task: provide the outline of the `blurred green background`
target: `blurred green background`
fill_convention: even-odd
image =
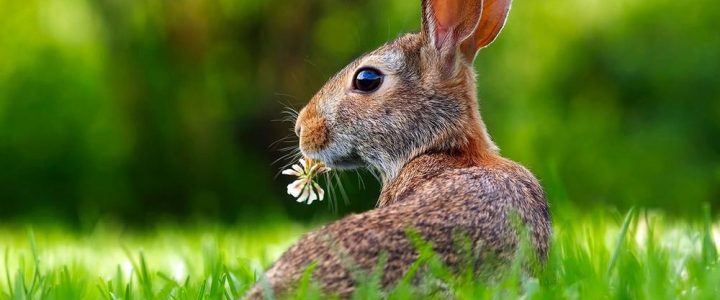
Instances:
[[[274,163],[293,142],[290,123],[281,121],[285,107],[301,108],[332,74],[351,60],[403,32],[419,30],[419,0],[315,0],[311,1],[211,0],[0,0],[0,220],[49,220],[79,224],[110,218],[134,225],[166,220],[212,219],[230,222],[259,220],[280,214],[299,220],[330,218],[373,207],[380,188],[376,180],[364,172],[342,175],[349,202],[338,199],[337,210],[328,209],[326,204],[309,206],[295,203],[284,191],[290,178],[274,177],[285,162]],[[569,206],[585,210],[607,205],[624,208],[634,205],[662,209],[677,215],[696,215],[705,201],[720,208],[720,29],[720,8],[714,0],[677,1],[665,0],[516,0],[501,39],[481,53],[476,61],[483,117],[504,155],[524,164],[542,180],[556,215]]]

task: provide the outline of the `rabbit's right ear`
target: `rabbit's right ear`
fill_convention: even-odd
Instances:
[[[464,55],[468,62],[472,62],[477,52],[481,49],[487,46],[494,41],[504,26],[506,22],[509,11],[511,7],[511,0],[484,0],[482,4],[482,15],[479,23],[476,28],[474,33],[466,40],[463,43],[461,47]]]
[[[483,7],[483,0],[422,0],[422,34],[431,51],[437,54],[439,59],[441,72],[445,75],[450,75],[455,69],[461,44],[475,33],[475,29],[479,23]]]

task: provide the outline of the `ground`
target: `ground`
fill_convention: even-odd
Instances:
[[[151,230],[129,230],[119,226],[101,222],[90,231],[69,230],[62,226],[33,225],[0,225],[0,249],[4,257],[0,261],[0,299],[238,299],[255,281],[257,272],[268,267],[295,239],[315,226],[296,224],[287,220],[279,219],[262,225],[239,225],[233,226],[210,224],[178,225],[159,225]],[[571,211],[561,215],[555,214],[555,235],[549,259],[543,271],[535,276],[525,276],[513,269],[503,281],[490,286],[484,285],[467,274],[454,275],[432,260],[432,252],[422,251],[423,262],[429,265],[431,282],[444,287],[444,292],[431,292],[426,288],[413,288],[403,282],[387,293],[379,293],[372,276],[365,278],[356,295],[357,299],[374,299],[384,297],[393,299],[444,298],[448,291],[460,299],[496,298],[561,299],[629,298],[636,299],[710,299],[720,294],[720,269],[716,247],[720,240],[720,226],[708,217],[693,219],[670,219],[661,213],[637,209],[623,214],[606,209],[587,213]],[[314,298],[319,295],[311,280],[307,280],[295,294],[296,299]]]

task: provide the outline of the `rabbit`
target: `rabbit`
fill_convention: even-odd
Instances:
[[[389,288],[406,274],[419,255],[408,233],[412,229],[425,241],[430,243],[438,257],[450,267],[460,268],[463,260],[456,238],[458,234],[466,236],[473,250],[481,254],[475,264],[482,269],[486,264],[482,258],[495,257],[507,262],[519,250],[520,232],[512,220],[520,221],[527,229],[530,244],[540,262],[545,261],[551,236],[551,221],[544,192],[537,179],[523,166],[500,156],[481,118],[477,101],[473,61],[478,51],[491,43],[503,28],[511,5],[510,0],[423,0],[421,32],[404,35],[355,60],[330,79],[300,112],[295,126],[301,152],[307,158],[318,160],[335,169],[373,168],[381,175],[382,189],[375,209],[363,213],[350,215],[307,234],[285,252],[246,294],[245,299],[260,299],[266,296],[281,297],[288,294],[308,267],[313,263],[312,280],[318,282],[325,293],[345,298],[350,297],[358,283],[355,274],[358,270],[370,272],[384,260],[381,278],[382,288]]]

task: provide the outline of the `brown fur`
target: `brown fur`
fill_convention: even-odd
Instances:
[[[310,150],[311,151],[316,151],[322,149],[327,145],[328,137],[328,130],[324,119],[318,114],[316,105],[308,105],[308,107],[302,111],[298,118],[303,118],[303,129],[298,129],[301,140],[302,141],[301,148]]]
[[[471,1],[451,0],[445,5],[436,5],[444,1],[426,0],[423,4],[423,29],[421,33],[405,35],[356,60],[332,78],[313,98],[299,116],[296,128],[304,156],[324,162],[334,168],[368,167],[380,172],[383,182],[377,208],[361,214],[354,214],[305,235],[281,257],[247,294],[246,299],[261,299],[265,283],[278,297],[287,294],[310,263],[317,263],[312,275],[327,292],[348,299],[357,284],[357,272],[369,272],[378,265],[382,252],[387,258],[382,275],[382,287],[390,287],[404,276],[419,255],[407,236],[408,230],[416,230],[424,240],[431,243],[435,252],[453,269],[461,268],[465,257],[455,239],[459,236],[467,237],[476,256],[473,262],[480,270],[491,272],[498,266],[489,263],[490,256],[506,263],[516,253],[519,236],[511,217],[514,213],[529,230],[531,242],[541,262],[546,257],[551,230],[549,213],[542,188],[530,172],[518,164],[499,156],[479,113],[472,60],[475,51],[491,42],[500,29],[481,27],[503,25],[509,1]],[[372,93],[358,93],[352,89],[352,78],[358,69],[367,66],[380,70],[385,76],[382,86]],[[467,50],[467,43],[478,45],[472,52]],[[479,14],[478,5],[483,5],[482,18]],[[486,16],[492,20],[478,21]],[[437,16],[445,19],[438,23]]]

